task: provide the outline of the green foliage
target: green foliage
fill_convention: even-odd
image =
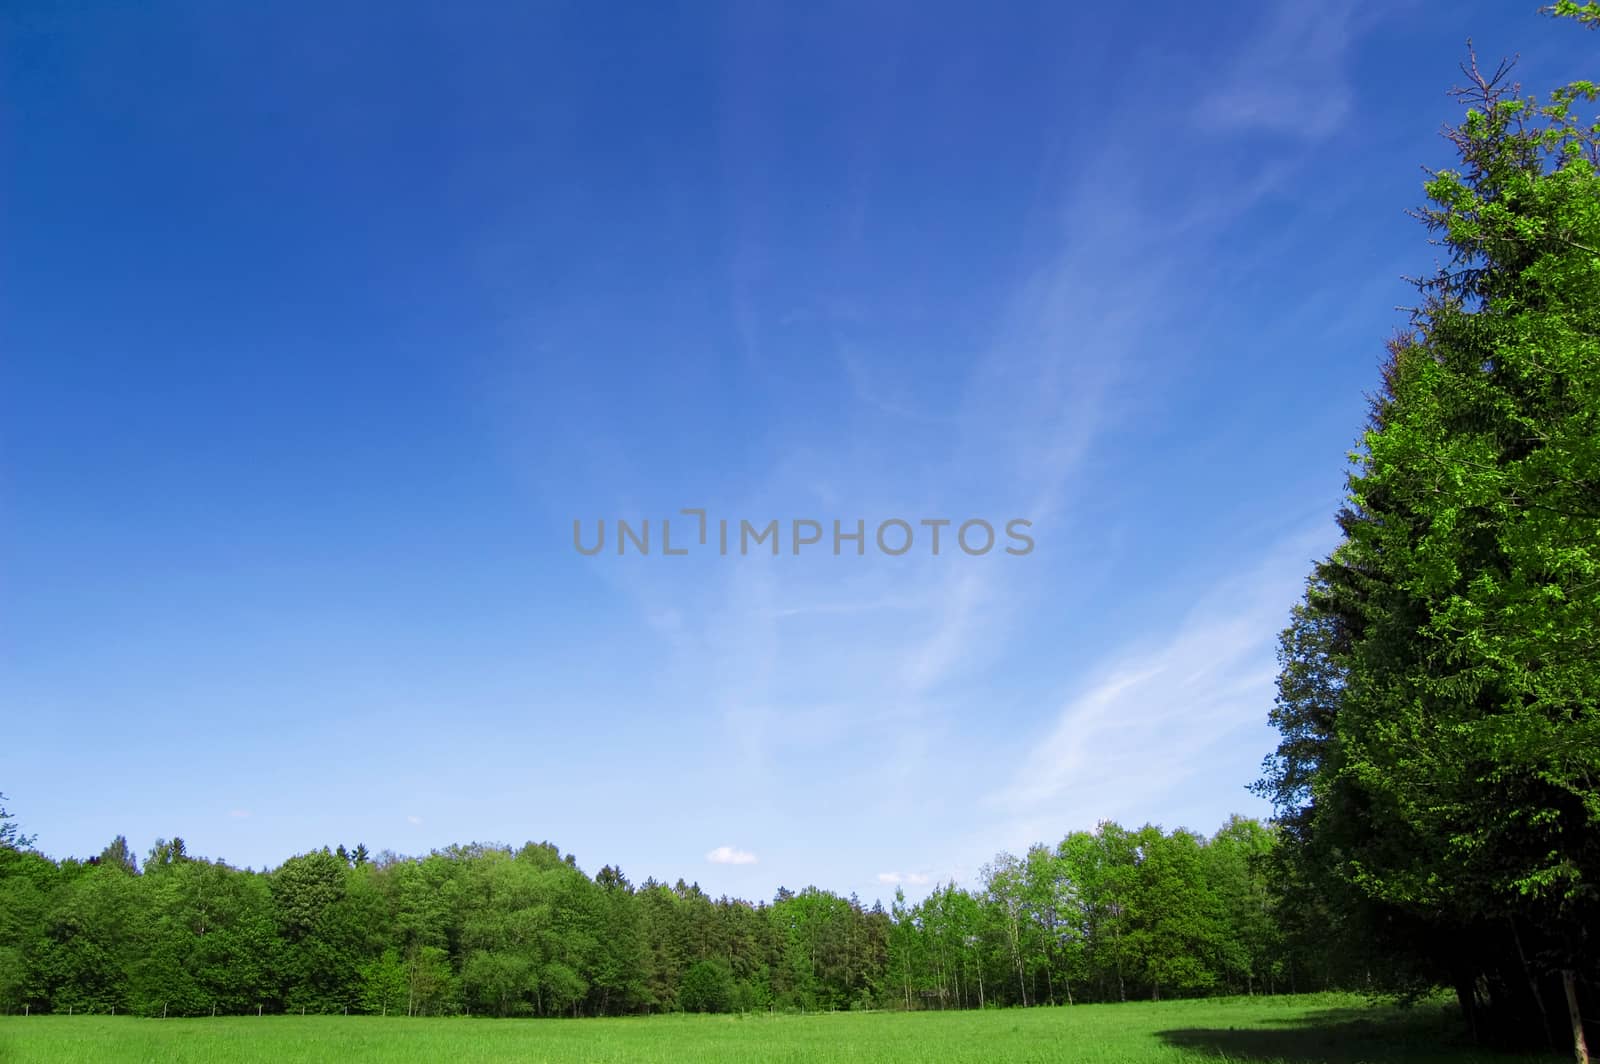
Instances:
[[[13,849],[26,849],[32,845],[34,837],[22,833],[19,826],[15,821],[15,817],[5,807],[6,796],[0,792],[0,848]]]
[[[1505,85],[1506,67],[1487,75],[1469,63],[1465,120],[1447,133],[1459,165],[1430,174],[1419,217],[1448,256],[1436,274],[1418,282],[1423,299],[1408,329],[1393,341],[1340,521],[1345,541],[1316,571],[1282,644],[1277,724],[1285,736],[1260,785],[1278,804],[1285,831],[1283,882],[1330,913],[1333,925],[1379,947],[1382,978],[1399,991],[1448,980],[1477,1032],[1540,1041],[1559,1030],[1550,983],[1561,969],[1600,977],[1600,947],[1588,930],[1600,924],[1600,382],[1600,119],[1578,115],[1597,95],[1589,81],[1564,86],[1542,103]],[[1551,13],[1595,23],[1594,4],[1560,3]]]
[[[1557,2],[1541,9],[1541,12],[1560,18],[1570,18],[1592,29],[1600,28],[1600,0],[1557,0]]]
[[[409,981],[406,968],[395,949],[391,947],[384,950],[380,956],[361,965],[359,969],[360,984],[359,1009],[365,1013],[385,1016],[404,1012],[409,1002]]]
[[[697,962],[689,968],[684,977],[679,999],[681,1007],[687,1012],[713,1013],[728,1012],[732,1006],[735,996],[735,987],[732,973],[726,964],[716,960],[703,960]]]
[[[1184,830],[1167,833],[1149,825],[1133,833],[1112,822],[1067,836],[1056,848],[1034,846],[1024,859],[1001,853],[984,871],[984,890],[974,895],[949,884],[936,889],[918,905],[896,892],[879,999],[906,1008],[946,1008],[1112,1001],[1144,996],[1252,993],[1285,985],[1297,961],[1286,949],[1269,862],[1277,833],[1257,822],[1235,817],[1209,841]]]
[[[915,1010],[1116,999],[1128,995],[1195,995],[1266,988],[1285,965],[1258,859],[1271,851],[1275,834],[1253,821],[1234,819],[1212,840],[1147,827],[1131,833],[1111,823],[1017,857],[1001,854],[972,891],[947,883],[914,905],[898,892],[891,911],[814,887],[780,892],[770,905],[708,896],[695,884],[632,883],[610,865],[591,878],[554,846],[453,846],[417,859],[361,859],[324,848],[293,857],[271,872],[253,873],[191,855],[180,840],[160,841],[139,870],[120,836],[94,860],[53,862],[34,851],[0,850],[0,1010],[117,1012],[159,1016],[266,1013],[517,1016],[617,1015],[646,1012]]]

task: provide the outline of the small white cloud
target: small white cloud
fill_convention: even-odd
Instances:
[[[735,847],[724,845],[709,851],[706,855],[706,860],[711,863],[718,864],[745,865],[758,863],[758,859],[755,854]]]
[[[876,877],[879,883],[887,885],[909,885],[916,886],[925,885],[931,882],[931,875],[919,872],[900,873],[896,872],[879,872]]]
[[[408,815],[406,818],[408,822],[413,825],[421,825],[423,822],[423,818],[416,815]]]
[[[251,816],[251,811],[244,809],[231,809],[228,815],[233,818],[247,818]]]

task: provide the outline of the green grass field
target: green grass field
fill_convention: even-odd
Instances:
[[[159,1020],[102,1016],[0,1017],[0,1061],[298,1062],[425,1061],[675,1062],[724,1061],[795,1062],[1083,1062],[1087,1064],[1216,1061],[1295,1064],[1377,1062],[1498,1062],[1566,1059],[1509,1056],[1473,1050],[1461,1044],[1453,1015],[1441,1005],[1402,1011],[1369,1006],[1344,994],[1291,998],[1253,998],[964,1012],[814,1014],[806,1016],[668,1016],[628,1019],[532,1020],[417,1019],[360,1017],[239,1017]]]

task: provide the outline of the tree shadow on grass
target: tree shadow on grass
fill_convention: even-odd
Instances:
[[[1463,1035],[1454,1010],[1419,1006],[1411,1009],[1389,1008],[1343,1008],[1315,1012],[1256,1027],[1172,1029],[1157,1034],[1169,1046],[1189,1050],[1196,1060],[1224,1060],[1252,1064],[1377,1064],[1390,1061],[1412,1064],[1464,1064],[1469,1061],[1505,1064],[1563,1059],[1559,1054],[1506,1054],[1475,1047]]]

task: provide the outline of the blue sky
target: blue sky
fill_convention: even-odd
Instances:
[[[1439,131],[1467,36],[1488,56],[1519,51],[1530,88],[1577,76],[1593,41],[1518,4],[1360,4],[1289,5],[429,5],[271,4],[11,5],[0,26],[0,789],[46,853],[88,855],[122,832],[142,852],[158,836],[183,835],[193,852],[259,867],[327,842],[415,853],[454,841],[554,840],[592,872],[602,863],[754,898],[813,883],[870,898],[974,873],[990,855],[1112,818],[1212,830],[1231,812],[1266,812],[1244,789],[1269,749],[1274,640],[1311,559],[1323,551],[1384,341],[1433,251],[1403,212],[1420,200],[1421,164],[1449,162]],[[571,522],[660,519],[695,506],[734,520],[1032,519],[1037,547],[1029,556],[581,557]]]

